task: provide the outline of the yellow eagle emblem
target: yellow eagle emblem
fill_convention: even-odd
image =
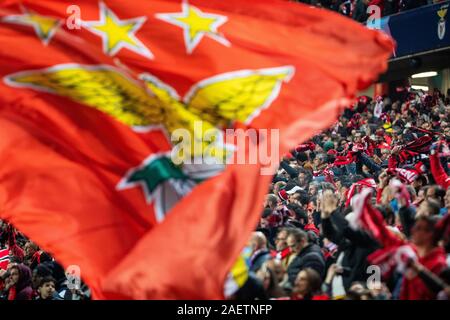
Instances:
[[[282,83],[290,80],[296,70],[291,66],[251,70],[243,70],[221,74],[198,82],[187,93],[184,98],[180,98],[176,90],[153,75],[146,73],[140,75],[141,82],[134,79],[118,68],[106,65],[61,64],[47,68],[19,72],[5,76],[5,81],[8,85],[53,93],[99,110],[132,127],[138,127],[162,124],[169,134],[180,128],[188,129],[196,140],[204,141],[194,129],[194,123],[201,121],[203,128],[202,132],[214,128],[227,128],[234,120],[247,123],[273,102],[279,94]]]

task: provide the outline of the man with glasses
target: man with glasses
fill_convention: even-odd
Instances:
[[[287,270],[289,280],[293,285],[298,273],[306,268],[311,268],[318,272],[323,277],[325,270],[325,260],[319,245],[309,243],[307,233],[299,229],[294,229],[289,234],[287,238],[287,244],[290,249],[295,255]]]
[[[280,261],[285,268],[287,268],[292,261],[295,255],[293,253],[287,244],[287,240],[289,233],[294,229],[290,228],[282,228],[278,233],[276,238],[275,239],[276,252],[274,255],[276,259],[280,260]]]

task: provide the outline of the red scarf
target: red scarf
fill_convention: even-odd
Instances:
[[[16,290],[15,286],[12,286],[9,290],[8,296],[8,300],[15,300],[16,296]]]
[[[348,207],[350,204],[352,197],[355,195],[357,187],[361,187],[360,193],[364,188],[371,188],[376,189],[377,186],[375,180],[371,178],[367,178],[359,181],[351,185],[350,189],[347,192],[347,199],[344,207]]]
[[[304,152],[310,150],[314,150],[316,146],[313,142],[306,142],[308,143],[301,144],[295,148],[295,151],[298,152]]]
[[[37,261],[37,264],[40,264],[40,260],[42,252],[40,251],[36,251],[33,255],[31,259],[32,263],[35,261]]]
[[[279,251],[273,251],[271,256],[279,260],[283,260],[289,257],[291,254],[292,253],[291,248],[287,247],[286,249]]]

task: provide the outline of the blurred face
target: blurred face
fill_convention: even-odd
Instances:
[[[286,185],[283,181],[282,183],[276,183],[274,186],[274,193],[277,194],[278,194],[279,190],[280,192],[281,187],[284,187]]]
[[[32,284],[34,289],[37,289],[42,279],[42,277],[37,274],[36,270],[34,270],[32,276]]]
[[[33,254],[37,251],[36,250],[32,243],[31,242],[27,242],[24,247],[25,254],[26,256],[30,256],[35,255]]]
[[[428,206],[427,202],[422,202],[419,206],[416,213],[417,216],[429,216],[430,214],[429,206]]]
[[[18,268],[12,268],[10,271],[10,277],[11,281],[13,284],[17,284],[19,280],[19,272]]]
[[[339,189],[340,191],[340,200],[344,202],[345,202],[347,198],[346,197],[347,192],[348,188],[344,186]]]
[[[436,199],[435,192],[435,188],[431,188],[433,187],[427,189],[426,198],[429,198]]]
[[[267,195],[264,201],[263,206],[265,208],[269,208],[271,207],[270,202],[268,198],[269,198]]]
[[[276,249],[277,251],[281,251],[287,248],[288,247],[287,242],[287,232],[285,231],[280,231],[277,236],[275,240]]]
[[[444,130],[444,134],[446,137],[450,137],[450,127],[446,127]]]
[[[271,260],[274,262],[270,265],[269,263],[267,267],[271,268],[275,275],[277,282],[282,282],[284,279],[286,271],[283,265],[282,264],[279,260]]]
[[[252,251],[253,254],[258,248],[258,243],[256,239],[256,237],[252,236],[249,241],[248,243],[248,247],[250,247]]]
[[[295,283],[295,289],[294,287],[295,292],[296,292],[303,295],[307,294],[309,289],[308,277],[306,272],[304,271],[300,271],[296,278]]]
[[[52,296],[55,291],[55,284],[52,282],[46,282],[41,287],[40,286],[38,290],[42,299],[46,299]]]
[[[293,236],[288,236],[287,240],[287,244],[291,251],[297,254],[302,250],[302,244],[301,242],[297,242]]]
[[[317,193],[317,187],[314,185],[310,185],[309,190],[309,194],[312,195],[316,195]]]
[[[423,189],[420,189],[417,195],[418,198],[424,198],[425,197],[425,193]]]
[[[299,172],[298,179],[300,184],[304,184],[306,180],[306,176],[305,173],[301,172],[300,174]]]
[[[428,245],[432,243],[433,237],[433,231],[429,226],[427,222],[422,220],[417,220],[412,230],[412,240],[414,244],[419,246],[422,245]]]
[[[381,149],[382,159],[385,160],[390,156],[390,154],[389,150],[385,149]]]
[[[260,224],[261,228],[267,228],[269,227],[269,223],[268,219],[264,218],[261,218],[260,220]]]
[[[319,166],[322,162],[320,158],[316,157],[313,162],[313,163],[315,166]]]
[[[288,195],[288,199],[290,203],[292,203],[299,202],[300,200],[300,195],[296,193],[295,193],[291,195]]]
[[[412,184],[413,188],[417,190],[422,187],[422,184],[420,179],[415,179]]]
[[[450,210],[450,188],[448,188],[446,192],[444,200],[445,200],[445,204],[446,208]]]
[[[426,122],[422,124],[422,128],[428,130],[432,129],[431,128],[431,127],[430,123]]]
[[[277,204],[276,201],[271,201],[269,195],[267,195],[265,200],[264,203],[264,208],[276,209],[275,208]]]
[[[307,207],[307,211],[308,219],[309,220],[311,219],[313,214],[316,209],[315,203],[313,201],[309,202],[309,203]],[[308,221],[309,224],[312,221]]]

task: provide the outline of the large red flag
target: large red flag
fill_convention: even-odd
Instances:
[[[280,143],[275,145],[280,155],[333,122],[339,111],[357,91],[366,87],[386,68],[386,60],[392,51],[392,41],[379,32],[369,30],[337,14],[284,1],[267,0],[251,1],[161,0],[128,2],[112,0],[102,2],[79,0],[73,8],[73,1],[6,0],[0,2],[0,75],[3,79],[0,88],[0,217],[9,221],[53,255],[65,266],[79,265],[83,279],[92,287],[96,298],[222,298],[224,278],[259,218],[261,204],[271,176],[261,174],[262,164],[232,164],[225,166],[175,164],[169,153],[173,146],[170,139],[181,127],[196,136],[195,126],[200,120],[202,129],[231,128],[280,129]]]

